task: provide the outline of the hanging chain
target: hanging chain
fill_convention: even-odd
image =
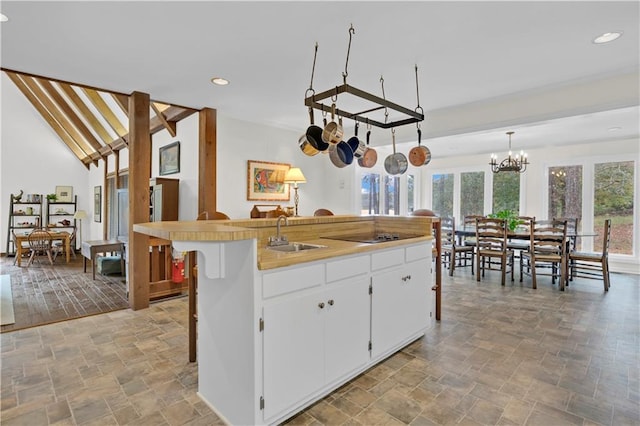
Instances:
[[[313,83],[317,54],[318,48],[318,44],[316,41],[315,46],[314,57],[313,61],[310,85],[305,94],[305,97],[307,97],[307,93],[311,92],[315,96],[315,92],[313,88]]]
[[[415,111],[420,113],[424,116],[424,111],[423,109],[420,105],[419,95],[418,76],[418,68],[416,63],[415,65],[415,75],[416,85],[417,105]],[[416,124],[419,134],[420,132],[420,122],[418,121],[417,120]]]
[[[351,43],[352,39],[352,35],[355,34],[355,28],[354,30],[352,23],[348,31],[349,33],[349,41],[347,55],[346,57],[345,70],[342,74],[344,84],[346,84],[346,80],[348,75],[348,71],[347,71],[350,52]]]
[[[384,79],[382,75],[381,75],[380,79],[382,90],[383,100],[387,101],[386,100],[386,99],[384,87]],[[388,117],[388,110],[386,104],[385,106],[385,124],[387,123]]]

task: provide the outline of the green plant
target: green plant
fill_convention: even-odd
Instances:
[[[54,193],[50,194],[47,194],[46,197],[48,201],[56,201],[57,199],[57,195]]]
[[[489,214],[488,217],[493,218],[503,219],[506,221],[508,229],[514,232],[517,226],[525,222],[519,219],[518,218],[518,214],[514,211],[509,209],[505,209],[494,213]]]

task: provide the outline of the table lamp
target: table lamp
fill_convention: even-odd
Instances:
[[[84,210],[77,210],[74,215],[73,218],[80,221],[79,231],[80,241],[80,245],[82,245],[82,219],[86,219],[88,216],[86,211]],[[74,251],[77,247],[73,247]]]
[[[291,167],[287,172],[284,178],[284,183],[293,184],[293,188],[295,192],[294,198],[295,210],[295,216],[298,217],[298,205],[299,201],[298,188],[298,183],[306,183],[306,180],[300,168],[296,167]]]

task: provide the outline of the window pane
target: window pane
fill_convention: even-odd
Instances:
[[[361,187],[361,198],[362,202],[361,207],[361,214],[365,215],[370,214],[379,214],[380,178],[380,174],[366,174],[362,176]]]
[[[454,174],[434,174],[432,182],[432,209],[437,215],[442,217],[447,216],[453,216],[453,190]]]
[[[384,179],[385,185],[385,193],[383,214],[392,215],[399,215],[399,194],[399,177],[395,177],[386,175]]]
[[[493,189],[492,212],[498,212],[507,209],[519,212],[519,200],[520,178],[520,174],[513,172],[502,172],[493,174]]]
[[[407,178],[407,186],[408,208],[408,212],[410,213],[414,211],[415,205],[415,179],[413,175],[408,175]]]
[[[548,183],[549,187],[548,218],[577,218],[581,219],[582,209],[582,166],[549,167]]]
[[[484,215],[484,172],[463,172],[461,175],[460,213],[462,218],[469,215]]]
[[[634,204],[633,200],[634,192],[634,161],[620,162],[594,164],[594,229],[599,235],[594,242],[594,250],[598,251],[602,250],[602,232],[604,220],[610,218],[612,222],[610,245],[610,253],[633,254],[633,239],[634,231],[633,226]]]

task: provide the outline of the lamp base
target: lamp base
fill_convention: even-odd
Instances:
[[[298,187],[296,186],[294,186],[294,190],[295,192],[294,197],[295,213],[294,217],[299,217],[298,210],[299,197],[298,192]]]

